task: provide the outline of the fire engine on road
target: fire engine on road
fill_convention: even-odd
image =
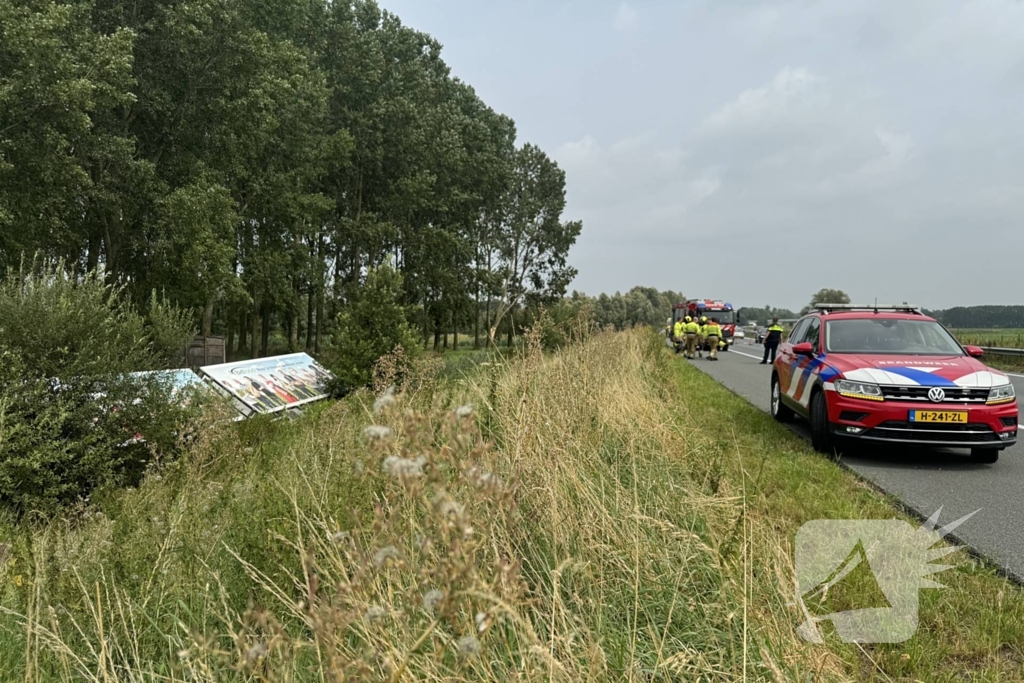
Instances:
[[[737,322],[737,316],[732,304],[720,300],[704,299],[691,299],[673,305],[673,312],[672,323],[689,316],[699,323],[700,317],[706,317],[709,322],[712,318],[716,318],[722,330],[722,337],[720,341],[720,350],[725,351],[733,344]],[[704,350],[708,350],[706,343]]]

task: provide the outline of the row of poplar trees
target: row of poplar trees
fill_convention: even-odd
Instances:
[[[582,227],[564,220],[565,173],[536,145],[517,146],[514,122],[484,105],[471,87],[452,76],[437,41],[365,0],[0,0],[0,267],[16,267],[24,255],[41,253],[82,270],[99,269],[144,307],[154,289],[193,311],[202,334],[224,334],[241,355],[266,355],[272,334],[292,349],[318,349],[336,317],[357,298],[369,271],[389,263],[402,274],[400,298],[425,343],[460,329],[483,340],[506,328],[524,306],[561,297],[575,274],[566,258]]]

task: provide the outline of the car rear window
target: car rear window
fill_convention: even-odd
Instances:
[[[939,324],[933,321],[886,318],[866,318],[847,320],[832,320],[827,322],[826,351],[836,353],[864,353],[920,355],[963,355],[963,350],[953,337]]]

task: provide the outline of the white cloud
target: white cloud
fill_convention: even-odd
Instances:
[[[738,128],[754,127],[764,124],[771,124],[779,119],[792,117],[798,108],[805,109],[823,104],[821,91],[818,87],[822,80],[804,67],[793,68],[786,66],[767,84],[741,92],[737,98],[708,116],[702,124],[703,131],[708,133],[733,132]]]
[[[883,176],[901,168],[913,159],[915,151],[914,145],[909,135],[896,133],[885,129],[876,129],[875,134],[882,149],[882,155],[865,164],[860,171],[861,175],[876,177]]]
[[[613,26],[616,31],[625,33],[631,32],[637,28],[639,20],[638,14],[634,7],[627,2],[622,2],[617,11],[613,21]]]
[[[723,185],[719,170],[711,167],[689,168],[684,150],[663,143],[656,136],[645,134],[627,137],[608,145],[603,145],[590,135],[558,147],[553,156],[571,179],[568,187],[569,199],[575,206],[583,206],[616,226],[629,225],[632,233],[655,231],[667,219],[681,219],[718,193]]]

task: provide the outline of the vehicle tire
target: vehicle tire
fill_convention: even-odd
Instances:
[[[777,421],[783,423],[791,422],[795,418],[795,413],[781,401],[781,389],[777,375],[773,374],[771,384],[770,412],[773,418]]]
[[[831,431],[828,416],[826,400],[823,392],[817,390],[812,397],[810,406],[811,439],[813,448],[817,451],[832,457],[836,456],[835,447],[835,439]]]
[[[999,449],[976,449],[971,450],[970,459],[971,457],[972,462],[979,464],[992,464],[998,461],[999,455]]]

